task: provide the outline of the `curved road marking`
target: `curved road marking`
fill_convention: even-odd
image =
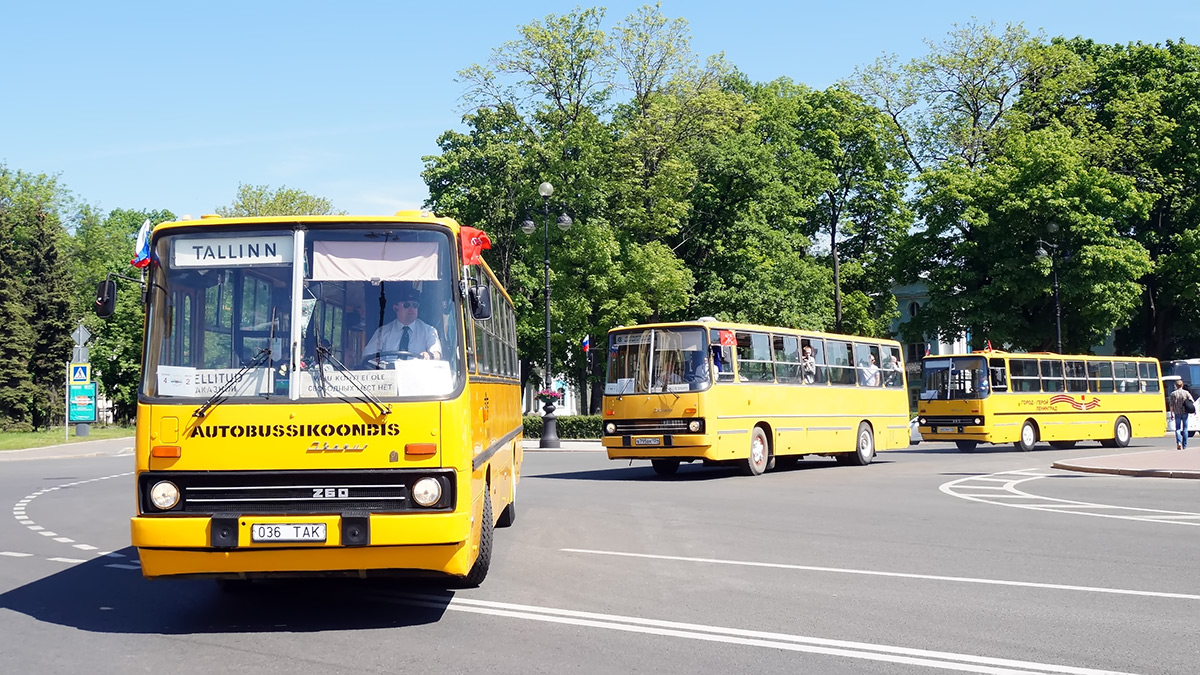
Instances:
[[[1101,670],[1083,667],[1042,663],[922,649],[681,622],[471,599],[456,596],[449,598],[412,593],[384,593],[405,604],[471,613],[618,631],[688,639],[909,665],[955,671],[996,675],[1116,675],[1117,671]]]
[[[943,484],[938,488],[943,493],[966,500],[1014,508],[1099,517],[1192,526],[1200,526],[1200,513],[1131,507],[1047,497],[1026,492],[1017,487],[1021,484],[1057,475],[1066,475],[1058,472],[1046,473],[1037,468],[1033,468],[960,478]],[[1075,478],[1079,474],[1069,474]]]
[[[46,488],[30,493],[14,504],[12,512],[15,519],[31,531],[60,543],[70,544],[76,549],[102,557],[125,558],[124,554],[100,550],[95,546],[89,544],[76,542],[75,540],[47,530],[30,519],[26,512],[27,506],[38,497],[51,492],[109,479],[133,475],[133,471],[76,481]],[[79,563],[86,561],[71,558],[53,557],[48,559],[56,562]],[[0,555],[11,557],[27,557],[33,555],[14,552],[0,552]]]

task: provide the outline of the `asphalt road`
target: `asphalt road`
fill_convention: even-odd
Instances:
[[[285,582],[231,595],[204,581],[145,581],[128,544],[128,518],[133,509],[132,462],[119,443],[108,443],[89,457],[56,457],[52,451],[0,458],[0,673],[455,673],[1072,673],[1200,673],[1200,495],[1196,481],[1068,473],[1049,468],[1054,460],[1108,453],[1092,443],[1071,451],[988,449],[966,455],[939,443],[884,453],[869,467],[841,467],[828,460],[804,460],[797,468],[750,478],[726,470],[684,465],[674,479],[657,479],[647,462],[611,462],[598,452],[527,452],[516,526],[498,531],[491,574],[480,589],[448,591],[435,585],[392,582]],[[1140,447],[1167,447],[1165,440],[1138,441]]]

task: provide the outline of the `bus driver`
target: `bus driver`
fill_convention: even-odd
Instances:
[[[440,359],[442,355],[440,342],[436,329],[417,318],[420,301],[420,291],[411,287],[403,287],[393,307],[397,319],[381,326],[367,342],[363,351],[364,358],[373,359],[380,355],[404,358]]]

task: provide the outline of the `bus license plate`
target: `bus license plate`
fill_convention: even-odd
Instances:
[[[941,426],[937,428],[937,433],[957,433],[957,428],[955,427]]]
[[[326,524],[322,523],[256,523],[251,526],[251,541],[257,543],[282,542],[326,542]]]
[[[645,445],[654,446],[661,445],[661,439],[652,437],[653,438],[634,438],[634,445]]]

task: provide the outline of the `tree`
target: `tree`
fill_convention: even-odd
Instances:
[[[311,195],[302,191],[282,186],[273,190],[268,185],[255,185],[239,184],[238,193],[233,203],[228,207],[218,207],[216,211],[218,215],[229,218],[240,217],[282,215],[337,215],[345,212],[335,210],[329,200]]]
[[[12,171],[0,164],[0,278],[5,280],[0,286],[0,325],[4,325],[5,339],[0,341],[0,429],[13,430],[30,430],[35,389],[29,366],[36,343],[36,338],[30,322],[32,312],[25,298],[25,280],[21,272],[24,257],[18,233],[23,216],[24,184],[28,179],[25,174]]]

